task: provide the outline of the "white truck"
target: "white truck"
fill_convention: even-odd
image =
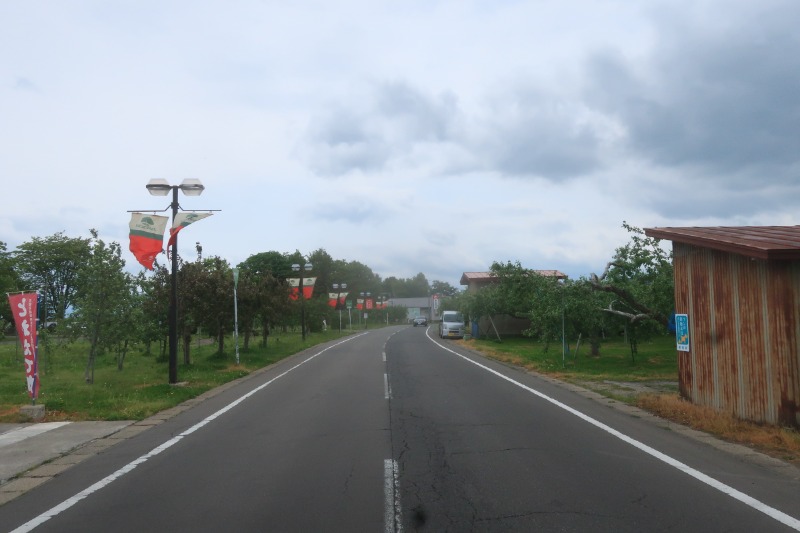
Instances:
[[[465,325],[463,315],[456,311],[446,311],[448,310],[442,312],[442,318],[439,327],[439,334],[440,338],[463,338],[465,333]]]

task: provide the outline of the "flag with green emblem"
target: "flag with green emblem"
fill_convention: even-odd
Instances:
[[[170,238],[167,247],[174,246],[178,232],[187,226],[195,222],[212,215],[212,213],[200,213],[191,211],[189,212],[182,212],[177,214],[174,219],[170,232]]]
[[[137,213],[132,213],[130,224],[130,243],[129,248],[139,263],[149,270],[153,270],[153,263],[156,257],[162,250],[163,238],[166,227],[168,221],[168,217],[156,215]]]

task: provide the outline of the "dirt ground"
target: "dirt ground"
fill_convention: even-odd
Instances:
[[[622,382],[605,380],[601,382],[578,381],[576,384],[606,395],[627,398],[634,398],[641,394],[678,394],[678,381],[655,381],[633,382]]]

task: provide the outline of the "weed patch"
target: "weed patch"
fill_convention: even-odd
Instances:
[[[735,418],[731,414],[717,411],[707,407],[695,405],[673,394],[641,394],[636,401],[637,406],[665,419],[677,422],[683,425],[712,434],[728,441],[744,445],[785,461],[800,466],[800,433],[792,428],[784,428],[752,423]]]

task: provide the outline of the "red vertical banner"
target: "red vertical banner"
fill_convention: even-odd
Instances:
[[[38,396],[39,388],[39,380],[37,364],[37,354],[36,350],[37,344],[36,318],[37,314],[37,292],[9,295],[8,299],[16,325],[17,334],[23,349],[23,353],[26,373],[27,388],[30,397],[35,400]]]

